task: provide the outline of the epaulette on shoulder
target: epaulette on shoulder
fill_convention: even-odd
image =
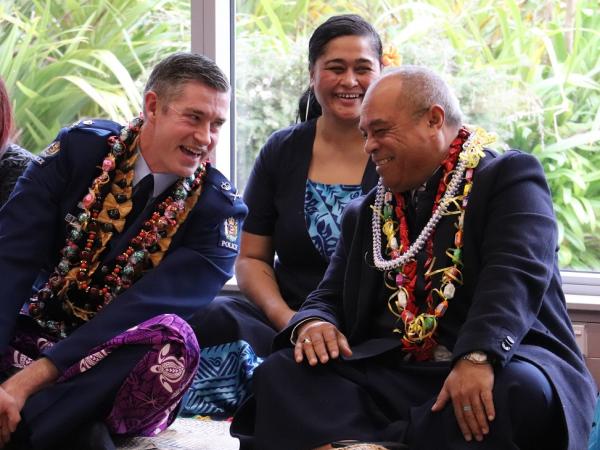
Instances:
[[[98,119],[83,119],[75,122],[68,128],[69,132],[78,131],[96,134],[100,136],[107,136],[111,134],[119,134],[123,127],[124,126],[116,122],[110,120]]]
[[[233,203],[240,197],[236,189],[226,177],[218,170],[212,166],[209,166],[206,182],[211,185],[217,190],[219,191]]]
[[[105,138],[111,135],[118,135],[123,127],[121,124],[110,120],[98,119],[83,119],[75,122],[70,126],[60,130],[55,140],[44,149],[40,154],[35,156],[34,160],[37,164],[42,166],[49,161],[60,152],[61,146],[61,141],[65,135],[72,133],[89,133],[94,134],[100,137]]]

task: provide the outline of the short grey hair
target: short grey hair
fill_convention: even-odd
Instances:
[[[401,106],[406,108],[414,114],[416,120],[428,111],[430,107],[436,104],[440,105],[445,111],[445,119],[449,126],[461,126],[463,119],[463,115],[457,97],[447,83],[437,74],[433,71],[423,66],[408,65],[404,65],[385,74],[399,77],[402,82],[402,92],[400,100],[403,104]]]
[[[167,57],[158,63],[153,69],[145,86],[144,95],[149,91],[153,91],[159,96],[168,101],[179,93],[182,86],[187,82],[194,81],[201,83],[220,92],[228,93],[230,89],[230,85],[225,75],[215,62],[205,56],[198,54],[186,52],[177,52]]]

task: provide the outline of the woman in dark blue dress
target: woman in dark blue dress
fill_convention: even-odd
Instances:
[[[244,194],[244,199],[249,208],[249,215],[244,223],[239,256],[236,263],[236,277],[242,296],[238,298],[220,297],[198,313],[192,323],[203,351],[201,364],[185,408],[188,413],[217,414],[231,414],[246,394],[248,380],[261,357],[269,354],[273,337],[284,327],[310,292],[317,286],[325,271],[338,239],[341,212],[351,200],[369,191],[377,183],[377,175],[363,148],[364,141],[358,128],[360,106],[367,88],[381,73],[382,44],[379,36],[370,24],[357,15],[339,15],[330,18],[316,29],[309,42],[310,85],[300,100],[298,115],[300,123],[276,132],[269,138],[256,160]]]

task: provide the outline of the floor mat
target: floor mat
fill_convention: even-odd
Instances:
[[[205,418],[178,418],[172,426],[156,437],[143,437],[130,438],[129,439],[117,441],[117,450],[239,450],[239,441],[229,435],[229,430],[230,422],[226,421],[215,421]]]

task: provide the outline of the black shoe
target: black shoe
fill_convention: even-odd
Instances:
[[[74,439],[68,448],[72,450],[117,450],[108,429],[104,423],[99,421],[96,421],[85,425],[77,431]]]

